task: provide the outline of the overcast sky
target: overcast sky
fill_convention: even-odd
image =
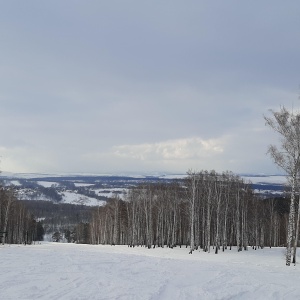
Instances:
[[[277,141],[277,137],[265,126],[263,115],[269,115],[268,109],[278,110],[281,104],[291,108],[299,108],[300,58],[300,1],[271,1],[211,0],[179,1],[175,0],[145,1],[58,0],[44,1],[2,1],[0,13],[0,170],[11,172],[80,173],[122,173],[126,172],[145,173],[161,172],[184,173],[189,169],[200,170],[204,169],[221,171],[230,170],[237,173],[281,173],[266,154],[268,145]]]

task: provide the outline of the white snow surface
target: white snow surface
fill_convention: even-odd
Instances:
[[[106,204],[106,201],[104,201],[89,197],[84,195],[78,194],[72,191],[65,191],[61,194],[63,198],[61,202],[59,203],[66,203],[78,205],[95,206],[101,206]]]
[[[12,180],[14,181],[10,181],[10,185],[20,186],[21,185],[19,181],[17,180]]]
[[[251,175],[247,176],[241,176],[246,182],[249,181],[254,184],[259,183],[264,183],[283,184],[287,183],[287,177],[283,175],[265,175],[261,176],[257,175]]]
[[[268,248],[257,250],[244,251],[237,253],[235,249],[217,254],[196,251],[190,256],[187,248],[162,248],[148,249],[141,247],[130,248],[126,246],[85,245],[58,243],[44,243],[34,245],[0,245],[1,264],[0,281],[0,299],[12,300],[19,299],[59,299],[64,300],[103,299],[139,299],[144,300],[159,299],[205,299],[300,299],[300,265],[287,267],[285,263],[283,248]]]
[[[54,186],[56,185],[57,187],[58,183],[56,182],[41,181],[38,181],[37,183],[42,186],[46,188],[49,188],[53,186],[54,184]]]

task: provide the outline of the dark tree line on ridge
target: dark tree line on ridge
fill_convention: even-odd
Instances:
[[[46,234],[52,234],[57,231],[63,235],[64,231],[67,230],[73,231],[77,224],[81,222],[86,223],[90,221],[90,212],[91,208],[89,206],[81,205],[77,205],[65,203],[54,203],[50,201],[34,200],[22,200],[22,202],[35,217],[36,218],[41,220]]]
[[[190,247],[190,253],[199,248],[210,253],[212,246],[215,252],[236,246],[239,252],[251,245],[254,249],[266,247],[285,245],[288,215],[288,201],[283,199],[273,199],[263,200],[255,196],[248,183],[244,182],[241,178],[229,172],[220,174],[214,172],[203,171],[201,172],[189,172],[186,180],[167,184],[143,184],[129,190],[126,202],[117,197],[104,206],[93,209],[91,221],[89,224],[81,224],[85,226],[84,236],[80,237],[89,243],[96,244],[127,245],[132,246],[161,247],[166,246],[170,247],[183,246]]]

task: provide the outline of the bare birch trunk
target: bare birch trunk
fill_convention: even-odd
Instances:
[[[297,248],[299,232],[299,227],[300,211],[300,197],[298,200],[298,208],[297,215],[296,230],[294,243],[293,248],[294,246],[293,257],[292,263],[296,265],[296,260]]]
[[[296,176],[296,172],[294,171],[292,175],[292,184],[291,199],[289,216],[288,225],[287,241],[286,254],[286,265],[290,267],[292,252],[292,244],[294,240],[294,236],[295,218],[295,196]]]

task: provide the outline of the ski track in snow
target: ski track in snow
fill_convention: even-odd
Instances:
[[[1,263],[0,282],[0,299],[6,300],[25,299],[59,299],[64,300],[101,299],[106,300],[115,299],[120,300],[135,299],[139,300],[174,299],[250,299],[300,299],[300,286],[299,281],[300,265],[286,267],[283,248],[244,251],[239,253],[234,250],[219,253],[218,255],[196,251],[190,256],[187,249],[178,247],[173,249],[163,248],[148,249],[140,247],[131,248],[126,246],[83,245],[51,243],[43,243],[36,245],[8,245],[0,246]]]

